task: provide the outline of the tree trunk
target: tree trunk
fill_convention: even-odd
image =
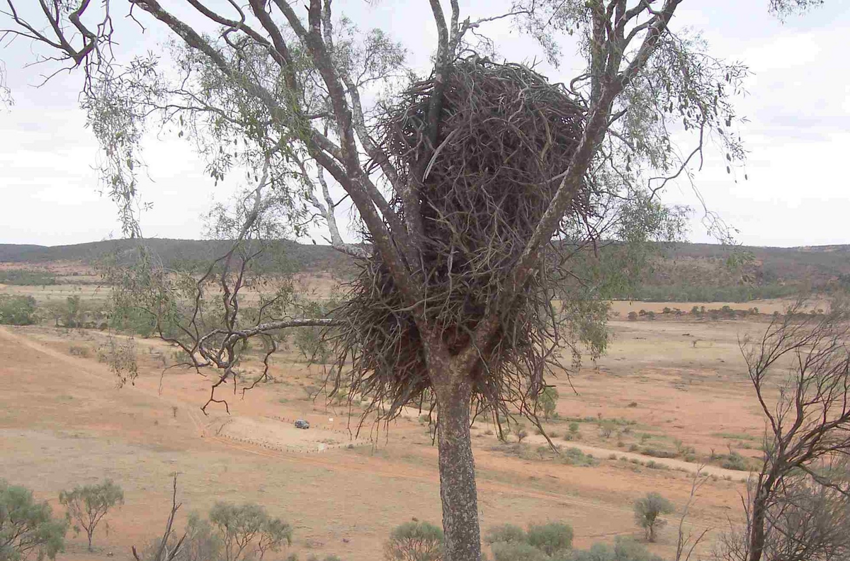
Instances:
[[[766,538],[765,533],[765,520],[766,516],[764,500],[762,496],[758,496],[754,499],[749,539],[749,552],[748,561],[760,561],[762,557]]]
[[[467,373],[452,372],[454,380],[460,379],[459,383],[437,389],[438,413],[437,431],[439,451],[439,468],[444,531],[445,535],[445,553],[443,561],[479,561],[481,557],[480,535],[474,462],[471,445],[470,424],[470,408],[471,384]]]
[[[766,537],[766,531],[765,531],[767,511],[767,502],[773,490],[775,478],[771,475],[764,480],[760,480],[756,488],[756,495],[753,500],[753,504],[751,516],[751,522],[749,530],[748,557],[748,561],[761,561],[763,554]]]
[[[475,361],[471,352],[461,352],[453,357],[442,338],[442,331],[420,325],[429,377],[437,402],[437,434],[439,461],[440,486],[445,544],[442,561],[481,561],[481,548],[474,461],[471,444],[470,423],[470,403],[472,392],[472,371]]]

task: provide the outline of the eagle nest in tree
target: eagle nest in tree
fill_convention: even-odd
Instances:
[[[399,103],[386,109],[380,125],[382,146],[401,175],[400,184],[411,184],[417,193],[413,206],[396,191],[390,203],[401,219],[413,211],[420,214],[423,236],[412,238],[419,246],[418,261],[407,265],[424,285],[423,313],[429,326],[439,330],[452,354],[466,347],[477,324],[492,313],[500,317],[500,327],[490,346],[478,350],[481,358],[473,371],[476,412],[502,413],[510,402],[530,414],[543,385],[543,376],[554,362],[552,353],[564,341],[551,302],[554,295],[547,279],[551,260],[543,258],[517,297],[507,305],[499,298],[509,274],[553,197],[583,132],[583,111],[562,85],[552,84],[531,69],[517,64],[498,64],[474,56],[455,63],[445,85],[436,141],[429,139],[428,116],[431,98],[437,84],[434,77],[414,84],[402,94]],[[329,379],[332,392],[369,400],[381,419],[393,418],[407,404],[432,411],[434,404],[421,338],[410,308],[394,283],[377,250],[362,265],[345,304],[335,312],[342,325],[333,335],[339,357]],[[589,196],[584,185],[573,197],[573,212],[584,212]]]

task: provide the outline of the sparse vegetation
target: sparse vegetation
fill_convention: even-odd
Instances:
[[[55,275],[49,272],[21,269],[10,269],[6,270],[0,270],[0,284],[24,286],[43,286],[54,285],[57,281]]]
[[[93,536],[99,524],[110,511],[124,502],[124,494],[120,486],[108,479],[98,484],[82,486],[78,486],[71,490],[60,492],[59,501],[67,510],[67,519],[74,524],[73,529],[78,533],[82,530],[86,534],[88,542],[88,550],[93,552]]]
[[[649,542],[655,542],[657,537],[658,530],[666,524],[666,520],[662,516],[673,513],[675,509],[672,503],[656,492],[651,492],[634,502],[634,516],[636,525],[644,530],[646,538]]]
[[[36,322],[36,300],[30,296],[21,296],[5,294],[0,294],[0,324],[9,325],[30,325]]]
[[[34,557],[40,560],[46,558],[54,560],[59,552],[64,551],[64,540],[68,525],[64,520],[54,519],[49,505],[45,502],[40,503],[36,502],[30,490],[20,486],[11,485],[0,478],[0,561],[24,561]]]
[[[442,529],[428,522],[412,521],[403,524],[393,529],[388,540],[385,545],[384,549],[386,561],[442,561],[444,538]]]
[[[262,506],[250,503],[239,505],[218,501],[209,512],[209,520],[222,544],[223,561],[239,561],[255,557],[262,561],[267,551],[276,552],[292,542],[293,530],[291,526],[279,518],[272,518]]]

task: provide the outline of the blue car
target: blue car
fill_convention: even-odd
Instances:
[[[301,429],[305,429],[305,430],[310,428],[309,422],[305,420],[299,419],[300,420],[296,420],[294,424],[295,428]]]

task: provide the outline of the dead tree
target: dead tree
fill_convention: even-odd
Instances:
[[[810,314],[799,304],[789,309],[785,315],[773,320],[761,339],[743,342],[742,349],[757,398],[766,420],[765,450],[763,467],[750,485],[749,496],[745,502],[747,519],[745,536],[733,549],[731,557],[748,561],[832,559],[831,551],[848,546],[848,513],[850,494],[845,464],[850,454],[850,354],[847,346],[850,341],[850,316],[844,308],[836,304],[828,314]],[[778,401],[769,397],[774,389],[779,389]],[[787,372],[786,379],[775,380]]]
[[[165,529],[158,545],[154,548],[152,557],[144,561],[174,561],[180,552],[183,543],[186,537],[185,533],[174,543],[173,539],[175,535],[173,528],[175,517],[181,505],[177,500],[177,474],[175,473],[173,477],[171,509],[167,519]],[[132,552],[133,556],[136,561],[143,561],[135,546],[132,546]]]

